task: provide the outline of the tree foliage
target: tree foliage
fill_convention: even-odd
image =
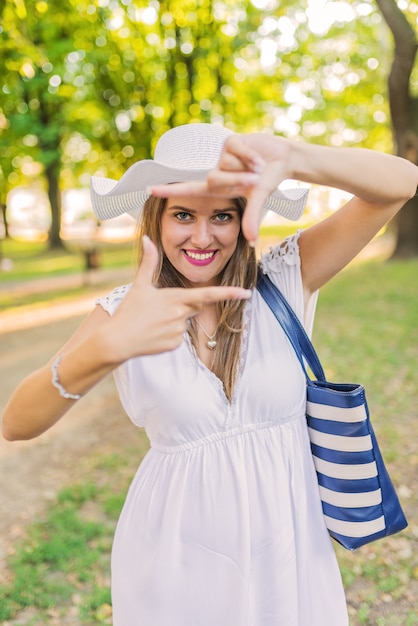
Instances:
[[[60,190],[87,186],[91,173],[118,178],[136,159],[149,158],[158,137],[172,126],[192,121],[221,121],[238,132],[265,128],[284,135],[337,145],[360,145],[391,151],[389,101],[386,95],[386,80],[392,58],[391,37],[373,0],[354,0],[350,2],[323,2],[323,12],[315,12],[313,0],[111,0],[1,0],[0,53],[0,200],[5,206],[8,191],[19,184],[43,179],[52,208],[51,244],[59,244],[60,211]],[[401,13],[407,19],[418,18],[412,11]]]

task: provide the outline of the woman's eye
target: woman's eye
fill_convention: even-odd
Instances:
[[[178,220],[182,221],[186,221],[191,218],[191,215],[189,213],[185,212],[177,212],[179,213],[175,213],[175,216]]]
[[[223,213],[221,214],[217,214],[216,219],[221,222],[226,222],[231,220],[232,218],[233,217],[229,214],[227,213]]]

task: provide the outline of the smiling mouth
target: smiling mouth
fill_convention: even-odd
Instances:
[[[196,266],[202,266],[209,265],[214,259],[217,253],[217,250],[208,251],[204,252],[197,252],[189,250],[183,250],[185,256],[189,263]]]
[[[185,249],[185,254],[190,258],[196,260],[203,261],[208,260],[214,257],[216,253],[216,251],[207,252],[203,253],[197,253],[186,250]]]

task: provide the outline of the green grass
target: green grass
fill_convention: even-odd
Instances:
[[[10,310],[26,306],[44,306],[58,299],[62,301],[89,294],[95,288],[85,270],[85,260],[81,253],[71,249],[49,250],[45,242],[24,242],[17,240],[7,239],[0,243],[3,258],[8,259],[13,263],[11,269],[5,270],[0,270],[0,283],[3,288],[0,291],[0,311]],[[135,261],[135,247],[133,241],[122,244],[108,244],[101,249],[99,255],[101,269],[130,268],[134,267]],[[21,283],[29,283],[38,279],[63,277],[76,274],[80,277],[76,285],[69,287],[64,285],[33,293],[16,292],[12,287]]]
[[[416,605],[418,594],[418,536],[416,532],[418,516],[418,387],[417,382],[418,360],[418,260],[405,261],[371,262],[354,265],[340,274],[322,290],[319,297],[314,336],[314,342],[329,379],[335,381],[360,382],[365,385],[371,417],[385,461],[395,485],[399,491],[401,501],[411,526],[401,533],[350,553],[337,545],[337,551],[348,599],[351,616],[351,626],[367,625],[396,626],[418,625],[418,609]]]
[[[111,605],[109,584],[110,550],[116,522],[123,504],[126,491],[138,460],[138,450],[125,449],[121,455],[114,454],[106,458],[92,456],[87,463],[90,482],[72,485],[60,492],[45,518],[30,527],[26,538],[17,548],[9,563],[10,583],[0,587],[0,623],[16,618],[29,610],[34,624],[48,624],[52,614],[58,618],[72,614],[83,625],[111,624]],[[140,459],[148,445],[144,435],[143,451],[139,451]]]
[[[17,295],[7,290],[0,290],[0,312],[5,311],[12,313],[19,310],[23,307],[30,307],[31,310],[41,309],[55,302],[72,302],[75,298],[85,296],[98,289],[92,285],[86,284],[77,287],[65,288],[64,287],[39,293],[19,294]]]
[[[417,274],[418,261],[410,261],[371,262],[356,265],[339,275],[322,290],[319,298],[314,337],[316,346],[329,378],[362,383],[366,386],[369,402],[372,406],[375,425],[383,435],[387,434],[387,446],[397,446],[396,433],[403,425],[402,421],[417,415],[417,385],[416,370],[418,362],[418,288]]]
[[[1,258],[8,259],[13,263],[11,269],[0,271],[0,282],[14,282],[52,276],[60,276],[83,271],[85,262],[83,254],[72,247],[54,250],[49,249],[47,243],[36,241],[30,242],[10,239],[0,241]],[[121,244],[111,243],[104,245],[99,249],[100,267],[105,268],[123,267],[132,263],[134,258],[132,241]]]
[[[418,359],[418,261],[372,262],[355,264],[343,272],[321,291],[313,340],[330,380],[362,382],[366,387],[372,420],[388,467],[411,525],[403,532],[350,553],[336,546],[347,595],[352,626],[418,626],[418,534],[416,530],[418,517],[418,387],[417,383]],[[76,613],[79,625],[111,624],[109,588],[109,555],[115,524],[130,480],[138,461],[138,451],[130,452],[129,448],[115,451],[113,455],[92,461],[89,482],[66,489],[59,494],[47,517],[30,528],[27,539],[17,546],[15,555],[10,560],[11,583],[0,589],[0,620],[10,620],[29,607],[35,624],[49,624],[49,612],[53,610],[63,616]],[[145,438],[142,455],[148,447]]]
[[[36,524],[31,528],[25,543],[11,560],[11,566],[13,573],[13,581],[9,587],[0,589],[0,619],[6,620],[12,618],[18,610],[27,607],[32,607],[41,612],[69,603],[81,584],[89,588],[94,581],[94,566],[100,559],[103,549],[108,550],[109,544],[106,535],[107,528],[106,523],[92,522],[82,518],[80,508],[83,502],[82,493],[85,489],[75,488],[62,493],[44,521]],[[98,494],[96,488],[87,489],[89,500],[95,500]]]

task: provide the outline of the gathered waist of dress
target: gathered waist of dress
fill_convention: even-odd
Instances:
[[[300,421],[304,424],[306,419],[304,414],[297,413],[289,417],[285,422],[279,421],[272,421],[260,422],[234,427],[224,431],[220,431],[209,434],[194,440],[175,445],[162,445],[151,441],[151,449],[158,452],[169,454],[174,454],[182,452],[186,452],[206,446],[242,436],[248,435],[257,431],[266,430],[272,430],[279,431],[283,428]]]

